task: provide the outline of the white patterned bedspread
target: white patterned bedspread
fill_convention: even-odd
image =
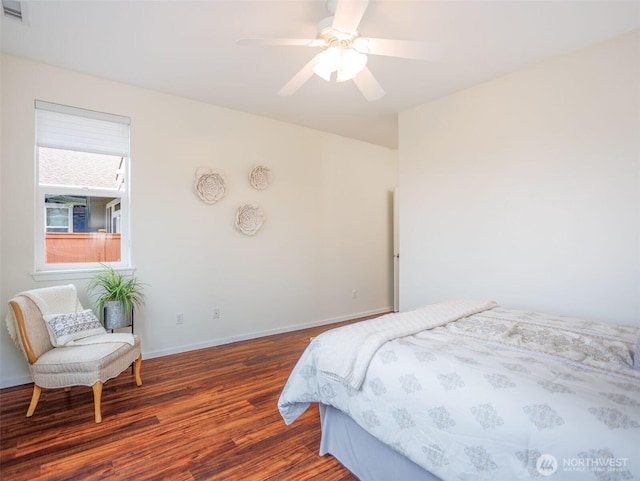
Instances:
[[[334,406],[349,415],[369,433],[444,480],[498,480],[543,479],[550,474],[554,479],[579,480],[591,479],[614,480],[640,479],[640,371],[633,369],[633,350],[640,328],[633,326],[617,326],[495,307],[441,326],[386,342],[372,356],[360,390],[333,376],[326,376],[316,367],[323,351],[333,351],[323,344],[336,336],[334,332],[316,337],[301,356],[282,392],[278,405],[284,420],[289,424],[305,411],[312,401]]]

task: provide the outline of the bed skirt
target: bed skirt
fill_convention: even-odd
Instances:
[[[320,447],[320,455],[330,454],[334,457],[361,481],[440,481],[440,479],[422,468],[369,434],[354,421],[339,410],[330,406],[319,403],[322,433]]]

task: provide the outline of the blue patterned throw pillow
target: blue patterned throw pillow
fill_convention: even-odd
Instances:
[[[100,334],[105,334],[106,331],[91,309],[71,313],[48,315],[44,316],[45,323],[47,327],[52,345],[56,347],[62,347],[73,341]]]
[[[640,370],[640,337],[639,337],[636,343],[634,357],[634,369]]]

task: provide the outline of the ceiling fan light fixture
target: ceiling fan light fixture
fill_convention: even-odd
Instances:
[[[337,40],[339,42],[343,42],[348,43],[352,42],[354,38],[357,34],[347,32],[343,32],[335,29],[332,29],[329,34],[329,38]]]
[[[354,78],[366,65],[368,59],[366,55],[357,51],[352,48],[345,48],[333,46],[321,53],[316,64],[312,69],[315,74],[327,81],[331,81],[331,73],[337,72],[336,82],[340,82]]]
[[[352,79],[365,68],[368,60],[367,55],[359,52],[352,48],[349,48],[342,51],[342,61],[340,67],[337,72],[337,76],[336,81],[339,82]]]
[[[327,81],[331,81],[331,74],[339,69],[342,61],[342,53],[340,48],[333,46],[322,52],[318,57],[318,61],[312,70],[317,75]]]
[[[326,65],[322,63],[318,63],[313,67],[312,71],[318,76],[323,79],[330,82],[331,78],[332,70],[328,70]]]
[[[368,38],[358,37],[352,41],[352,48],[361,53],[366,54],[371,53],[370,47],[369,43],[370,43]]]

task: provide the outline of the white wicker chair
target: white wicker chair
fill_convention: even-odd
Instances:
[[[108,342],[97,344],[74,346],[54,347],[51,343],[42,313],[36,304],[26,295],[18,295],[9,301],[14,314],[18,333],[17,338],[18,344],[27,359],[34,386],[32,397],[26,416],[32,416],[39,400],[42,388],[67,388],[78,385],[92,386],[94,400],[95,422],[99,424],[102,420],[101,407],[101,397],[103,384],[109,379],[117,376],[135,362],[134,369],[135,381],[138,386],[142,385],[140,374],[142,360],[140,339],[134,335],[134,345],[123,342]]]

